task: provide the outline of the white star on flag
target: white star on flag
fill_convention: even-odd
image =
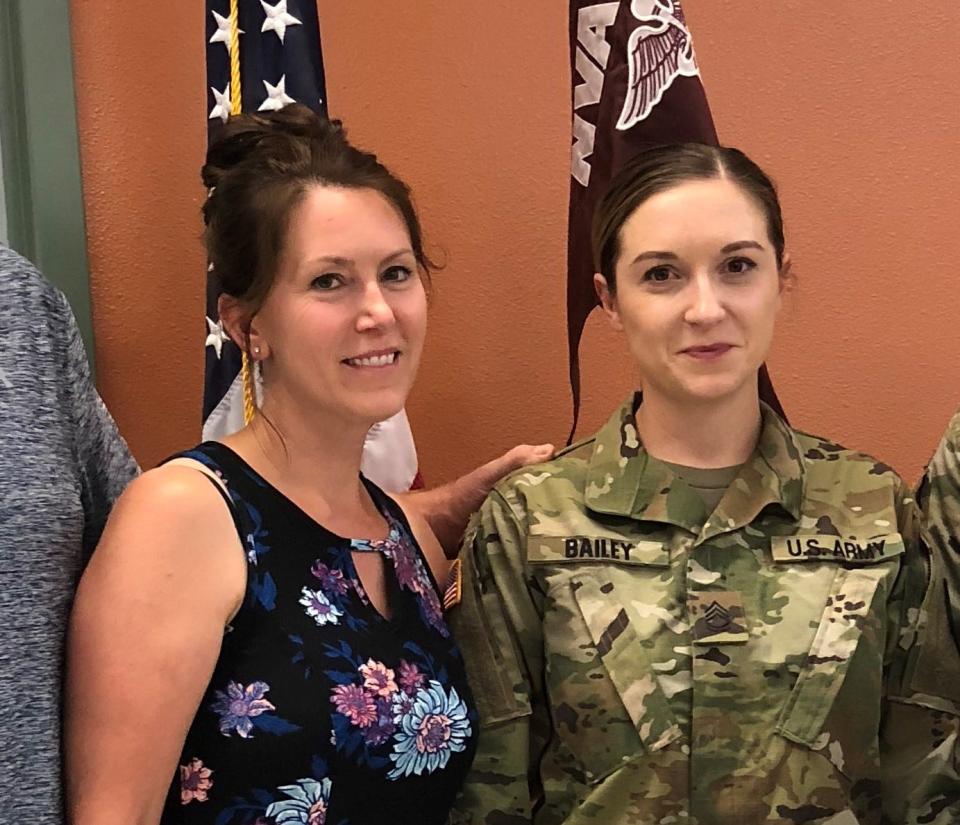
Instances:
[[[210,43],[222,42],[229,53],[230,49],[231,33],[230,17],[223,17],[215,11],[211,11],[217,24],[217,30],[210,39]],[[238,28],[238,35],[246,33],[243,30]]]
[[[268,96],[258,108],[258,111],[271,110],[279,110],[291,103],[296,101],[285,93],[285,75],[283,75],[276,86],[272,85],[264,79],[263,83],[266,88]]]
[[[230,97],[230,84],[228,82],[223,92],[219,92],[212,86],[211,91],[216,101],[216,104],[211,111],[208,119],[212,119],[219,117],[223,123],[227,123],[232,111],[232,103]]]
[[[215,322],[207,316],[206,320],[208,327],[208,334],[205,342],[205,346],[213,346],[218,360],[221,358],[222,348],[224,343],[230,340],[224,331],[221,321]]]
[[[260,1],[266,15],[261,31],[264,32],[271,30],[275,31],[282,44],[287,26],[297,25],[301,25],[301,21],[291,15],[287,11],[287,0],[279,0],[273,7],[264,0]]]

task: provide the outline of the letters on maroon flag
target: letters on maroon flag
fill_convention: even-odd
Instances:
[[[573,134],[568,246],[568,279],[567,298],[569,361],[574,410],[571,440],[576,429],[580,399],[579,345],[586,319],[598,303],[593,285],[594,266],[590,236],[593,211],[614,173],[630,158],[644,149],[659,144],[690,141],[717,145],[718,140],[696,62],[691,36],[679,0],[630,0],[598,3],[587,0],[570,0],[570,22],[573,99]],[[782,415],[782,410],[764,366],[760,373],[761,398]]]

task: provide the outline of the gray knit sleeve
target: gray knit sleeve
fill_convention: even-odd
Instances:
[[[139,472],[137,465],[92,382],[85,350],[71,309],[63,294],[58,294],[64,319],[63,340],[65,345],[64,388],[74,426],[74,446],[78,472],[81,483],[81,495],[84,512],[83,560],[85,564],[99,539],[112,506],[125,487]]]

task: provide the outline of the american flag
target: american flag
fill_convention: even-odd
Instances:
[[[261,0],[206,0],[206,41],[208,104],[208,141],[214,141],[231,114],[272,111],[294,102],[304,103],[326,117],[327,106],[318,14],[316,0],[278,0],[274,4]],[[203,439],[216,439],[244,426],[243,382],[243,360],[241,350],[226,337],[219,323],[217,304],[219,293],[215,278],[208,276],[206,303],[206,348],[203,411]],[[371,429],[364,448],[363,472],[383,488],[396,492],[409,489],[417,483],[417,459],[412,434],[404,411]]]

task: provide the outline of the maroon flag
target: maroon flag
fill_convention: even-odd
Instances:
[[[692,141],[716,145],[718,140],[694,54],[692,40],[679,0],[628,0],[598,3],[587,0],[570,0],[570,34],[573,89],[573,137],[568,242],[568,280],[567,299],[569,363],[574,412],[570,440],[576,431],[580,401],[579,345],[586,320],[598,302],[593,285],[594,263],[592,259],[590,232],[593,211],[613,175],[627,160],[647,147],[665,143]],[[784,415],[764,365],[760,372],[760,398]]]

